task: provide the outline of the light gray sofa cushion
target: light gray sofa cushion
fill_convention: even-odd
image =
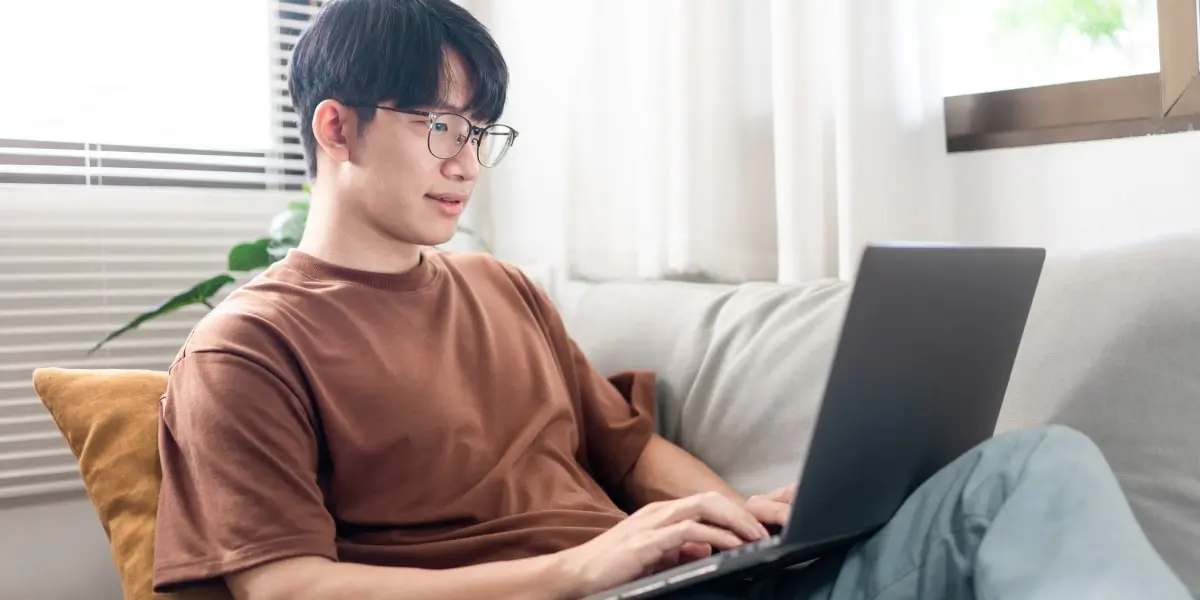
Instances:
[[[1047,263],[997,430],[1054,422],[1072,426],[1093,437],[1112,464],[1136,514],[1152,541],[1200,599],[1200,237],[1185,237],[1076,256],[1054,257]],[[794,480],[803,459],[849,293],[847,283],[824,281],[803,285],[750,284],[738,286],[627,282],[597,285],[568,313],[571,332],[602,373],[633,367],[660,372],[659,431],[701,458],[739,491],[753,494]]]
[[[804,457],[851,287],[844,282],[824,281],[797,287],[763,283],[730,286],[660,283],[617,283],[601,285],[584,297],[573,318],[572,333],[600,371],[608,372],[630,368],[652,369],[659,373],[658,432],[692,452],[743,494],[767,491],[795,480]]]
[[[1200,237],[1181,237],[1056,259],[1047,266],[1009,389],[1000,426],[1004,430],[1044,422],[1062,423],[1084,432],[1098,444],[1115,471],[1139,521],[1161,553],[1188,584],[1194,596],[1200,597]]]

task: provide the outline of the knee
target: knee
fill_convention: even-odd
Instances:
[[[1016,430],[995,436],[991,441],[1002,447],[1008,453],[1028,456],[1031,461],[1043,457],[1050,457],[1059,462],[1065,462],[1083,466],[1094,465],[1108,467],[1100,449],[1090,437],[1076,429],[1063,425],[1051,424]]]

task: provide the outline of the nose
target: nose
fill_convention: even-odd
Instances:
[[[473,181],[477,179],[481,166],[477,158],[475,139],[470,139],[462,148],[457,155],[444,161],[442,167],[443,174],[448,178],[457,181]]]

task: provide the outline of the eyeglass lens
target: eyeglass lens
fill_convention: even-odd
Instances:
[[[451,114],[443,114],[438,116],[431,126],[429,134],[429,150],[436,157],[445,159],[454,158],[470,138],[472,124],[462,116]],[[479,162],[486,167],[492,167],[499,163],[513,143],[514,133],[510,127],[503,125],[493,125],[484,129],[480,136],[476,150]]]

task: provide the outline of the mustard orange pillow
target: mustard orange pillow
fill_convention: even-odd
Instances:
[[[214,584],[167,594],[155,594],[152,590],[154,529],[161,476],[157,445],[159,401],[166,388],[166,372],[134,370],[76,370],[45,368],[35,371],[33,376],[35,389],[78,460],[85,488],[107,534],[126,600],[168,599],[173,600],[233,600],[224,585]]]

